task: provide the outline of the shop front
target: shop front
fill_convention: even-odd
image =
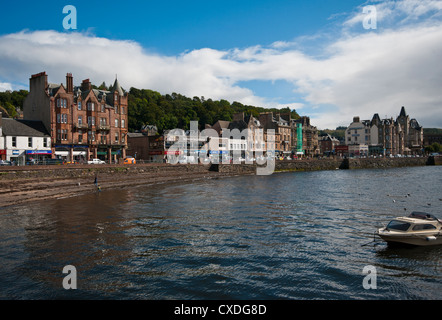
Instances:
[[[13,149],[11,150],[7,150],[7,160],[12,161],[10,162],[14,165],[25,165],[26,160],[26,156],[24,151],[23,150]]]
[[[55,158],[60,159],[66,162],[74,162],[83,163],[87,161],[88,151],[88,147],[83,145],[55,145],[54,153],[55,157]]]
[[[26,150],[25,153],[25,163],[28,164],[35,164],[44,163],[47,159],[51,159],[52,155],[52,151],[50,150]]]

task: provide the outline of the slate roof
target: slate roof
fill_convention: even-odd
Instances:
[[[2,130],[4,136],[18,136],[39,137],[50,137],[50,135],[41,121],[23,120],[7,118],[2,118]]]

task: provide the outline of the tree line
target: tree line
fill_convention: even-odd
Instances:
[[[292,118],[297,119],[300,117],[295,110],[292,110],[288,107],[280,109],[270,109],[243,104],[239,102],[235,102],[231,103],[224,99],[218,100],[206,99],[203,97],[196,97],[190,98],[180,94],[175,93],[162,95],[158,92],[146,89],[138,89],[132,87],[129,92],[128,110],[129,120],[129,131],[138,130],[144,125],[148,124],[157,126],[159,132],[161,133],[167,130],[176,128],[189,129],[190,121],[198,121],[199,129],[204,129],[206,124],[212,125],[219,120],[231,121],[234,114],[242,112],[248,115],[252,115],[258,119],[260,113],[267,112],[291,113]]]
[[[6,112],[8,117],[15,117],[18,115],[17,110],[22,110],[24,100],[28,94],[28,90],[20,90],[18,91],[10,91],[0,92],[0,112]]]

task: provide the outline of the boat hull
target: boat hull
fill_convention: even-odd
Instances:
[[[420,235],[412,234],[406,234],[386,231],[384,230],[379,230],[377,233],[378,236],[388,243],[395,244],[405,244],[410,245],[421,246],[442,245],[442,236],[438,234],[418,234]]]

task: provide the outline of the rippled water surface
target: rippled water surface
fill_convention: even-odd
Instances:
[[[428,212],[442,217],[442,167],[416,167],[381,170],[345,170],[274,174],[270,176],[243,176],[178,185],[160,185],[104,191],[83,196],[42,202],[0,209],[0,299],[289,299],[442,299],[441,247],[390,248],[380,240],[378,245],[363,245],[373,240],[373,232],[394,217],[416,210]],[[63,290],[63,268],[68,264],[77,268],[77,290]],[[363,287],[363,268],[368,265],[376,267],[377,288],[368,290]]]

